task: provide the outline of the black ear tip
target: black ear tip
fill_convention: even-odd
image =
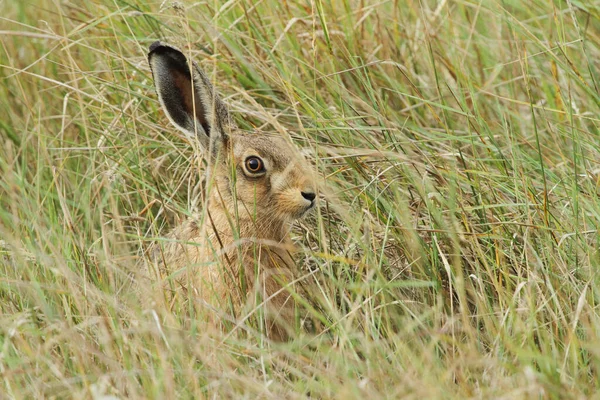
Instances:
[[[163,57],[167,57],[179,63],[186,64],[187,66],[187,60],[184,54],[178,49],[167,44],[163,43],[159,41],[156,41],[150,45],[149,49],[148,58],[150,59],[155,55],[159,55]]]
[[[159,40],[152,43],[149,48],[149,52],[153,52],[155,50],[159,47],[163,45],[162,44]]]

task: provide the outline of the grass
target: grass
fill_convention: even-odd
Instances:
[[[259,397],[264,398],[587,398],[596,396],[600,363],[599,197],[600,171],[600,2],[567,0],[497,1],[319,1],[140,2],[116,0],[70,1],[0,1],[0,370],[0,398],[165,398]],[[281,344],[265,343],[258,335],[211,332],[184,302],[171,303],[136,266],[136,258],[154,240],[164,236],[194,208],[194,190],[200,179],[201,154],[169,125],[157,102],[145,56],[148,45],[158,38],[190,50],[215,82],[241,128],[289,135],[307,153],[321,179],[324,198],[315,214],[297,224],[294,235],[300,249],[297,259],[321,299],[318,311],[328,330],[325,334]]]

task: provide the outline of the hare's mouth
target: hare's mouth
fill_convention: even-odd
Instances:
[[[306,215],[311,210],[315,207],[315,201],[312,201],[311,203],[304,207],[299,211],[299,216],[298,214],[297,218],[300,218]]]
[[[311,193],[302,193],[302,197],[294,190],[289,190],[282,193],[279,193],[276,198],[278,209],[284,212],[281,213],[291,220],[300,219],[317,205],[316,197]]]

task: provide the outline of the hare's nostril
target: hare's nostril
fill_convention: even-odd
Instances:
[[[306,199],[312,202],[316,197],[316,194],[312,192],[301,192],[302,196]]]

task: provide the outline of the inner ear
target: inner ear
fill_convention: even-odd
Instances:
[[[210,136],[210,125],[199,94],[195,89],[195,83],[188,67],[187,71],[182,71],[177,68],[173,74],[173,83],[177,90],[181,95],[181,101],[185,109],[189,111],[190,114],[194,113],[197,122],[200,124],[207,136]]]

